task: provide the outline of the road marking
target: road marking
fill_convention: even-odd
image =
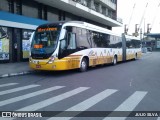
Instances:
[[[3,87],[10,86],[18,84],[19,83],[6,83],[8,84],[4,84],[0,85],[0,87]]]
[[[43,108],[50,105],[65,99],[77,94],[86,90],[90,88],[86,87],[80,87],[78,88],[77,88],[73,90],[67,92],[51,98],[45,100],[31,105],[25,107],[17,110],[15,111],[35,111],[39,109]]]
[[[147,93],[148,92],[137,91],[133,94],[127,99],[118,107],[113,111],[133,111],[134,109],[140,102],[145,96]],[[128,117],[106,117],[102,120],[118,120],[116,119],[120,120],[124,120]],[[112,116],[112,112],[110,115]]]
[[[0,95],[3,95],[16,92],[18,91],[25,90],[31,88],[37,87],[41,85],[27,85],[29,86],[24,86],[16,88],[3,91],[0,92]]]
[[[29,98],[39,95],[52,91],[65,87],[63,86],[55,86],[53,87],[52,87],[45,89],[34,92],[20,96],[9,99],[2,101],[0,101],[0,107],[8,104],[23,100]]]
[[[103,91],[102,92],[97,94],[93,96],[88,99],[87,99],[80,103],[64,111],[77,111],[74,115],[73,117],[52,117],[46,120],[59,120],[63,119],[64,120],[68,120],[72,118],[82,112],[88,109],[99,102],[111,95],[117,91],[117,90],[112,89],[108,89]],[[63,116],[64,113],[65,115],[65,112],[63,112],[57,115],[58,116]]]
[[[130,80],[130,86],[129,84],[130,88],[132,85],[133,79]]]

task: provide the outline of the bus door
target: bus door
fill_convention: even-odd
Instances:
[[[68,66],[68,70],[69,69],[77,68],[78,67],[77,56],[71,55],[69,55],[77,51],[76,46],[76,34],[71,32],[69,32],[68,31],[67,36],[66,38],[61,40],[59,49],[59,53],[58,58],[61,59],[68,56],[68,64],[69,62]]]
[[[59,54],[58,58],[60,59],[65,57],[75,52],[76,52],[76,34],[74,33],[69,32],[68,34],[67,32],[67,37],[64,39],[63,39],[60,41]]]

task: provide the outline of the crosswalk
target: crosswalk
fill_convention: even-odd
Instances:
[[[134,109],[138,104],[144,97],[147,93],[148,92],[145,92],[137,91],[133,94],[127,99],[118,107],[113,111],[133,111]],[[102,120],[115,120],[118,118],[114,117],[107,117]],[[125,117],[120,117],[119,120],[124,120],[127,118]]]
[[[76,112],[75,116],[79,114],[81,112],[86,110],[102,100],[109,96],[117,91],[117,90],[116,90],[109,89],[105,90],[102,92],[98,94],[97,94],[94,96],[76,105],[66,110],[67,111],[78,111],[80,112]],[[54,117],[47,119],[50,120],[59,120],[60,118],[60,120],[63,118],[59,117]],[[73,117],[67,117],[69,118],[65,118],[65,120],[69,120]],[[63,113],[60,113],[62,114],[57,116],[63,116]]]
[[[33,88],[37,89],[36,91],[23,94],[24,95],[13,96],[15,97],[5,99],[0,101],[0,111],[2,111],[1,107],[6,108],[4,107],[8,105],[17,104],[23,100],[27,100],[32,98],[36,98],[38,96],[42,96],[50,92],[56,92],[56,90],[62,90],[63,92],[57,95],[49,96],[49,98],[46,98],[42,100],[38,100],[35,104],[34,102],[29,105],[14,110],[18,112],[23,111],[38,111],[42,109],[55,104],[62,101],[65,102],[66,99],[73,97],[77,97],[80,93],[83,94],[88,91],[94,89],[89,87],[84,87],[70,88],[66,91],[65,89],[65,93],[62,89],[67,88],[67,86],[54,86],[46,88],[41,88],[41,85],[31,84],[18,87],[19,83],[6,83],[0,85],[0,88],[4,88],[6,87],[6,90],[2,90],[0,89],[0,98],[3,98],[3,96],[7,96],[11,93],[21,92],[24,90],[28,90]],[[116,89],[106,89],[102,91],[100,91],[94,95],[87,98],[78,103],[71,105],[69,108],[65,109],[53,117],[48,117],[47,120],[69,120],[75,118],[75,117],[83,112],[88,110],[95,105],[99,104],[103,101],[107,100],[107,98],[112,97],[115,93],[120,92],[122,92]],[[135,91],[124,100],[116,109],[110,111],[134,111],[135,108],[141,103],[145,96],[147,96],[148,91]],[[108,117],[102,117],[102,120],[126,120],[128,116],[124,117],[113,117],[113,113],[111,112]],[[67,117],[63,117],[61,116],[65,116],[66,112],[70,112],[71,111],[77,111],[71,116]],[[5,120],[11,120],[16,118],[2,118]],[[160,120],[159,116],[156,120]],[[10,90],[9,87],[12,86]],[[5,111],[4,108],[3,111]]]
[[[3,91],[0,92],[0,95],[3,95],[16,92],[23,90],[29,89],[32,88],[40,86],[38,85],[26,85],[28,86],[24,86],[20,87],[7,90]]]
[[[18,84],[19,83],[6,83],[8,84],[4,84],[0,85],[0,89],[2,87],[10,86]]]

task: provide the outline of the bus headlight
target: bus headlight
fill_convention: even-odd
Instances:
[[[54,56],[51,56],[48,62],[48,64],[49,64],[53,63],[55,59]]]

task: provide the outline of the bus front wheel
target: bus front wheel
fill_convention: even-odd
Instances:
[[[81,62],[80,69],[81,72],[85,72],[87,69],[87,61],[84,57]]]

